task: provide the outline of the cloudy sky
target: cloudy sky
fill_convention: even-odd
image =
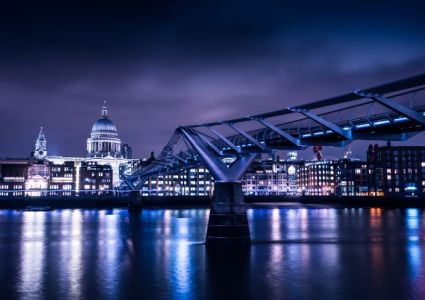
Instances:
[[[0,136],[0,157],[27,156],[32,149],[40,126],[44,127],[48,142],[49,155],[86,155],[86,141],[93,123],[99,116],[103,101],[107,99],[111,119],[116,123],[122,141],[130,144],[136,157],[146,156],[152,150],[158,152],[167,141],[176,126],[225,119],[274,110],[327,97],[425,72],[425,5],[420,2],[398,1],[372,4],[368,2],[292,1],[182,1],[170,2],[157,0],[136,5],[80,4],[74,1],[57,1],[60,5],[39,1],[31,5],[23,3],[0,7]]]

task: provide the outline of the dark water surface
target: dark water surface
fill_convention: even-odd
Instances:
[[[425,299],[425,234],[425,212],[417,209],[344,209],[305,207],[283,207],[274,209],[258,208],[248,210],[253,242],[251,248],[207,249],[203,243],[210,210],[200,209],[175,210],[163,209],[148,209],[139,214],[130,215],[126,210],[58,210],[50,212],[19,212],[11,210],[0,211],[0,291],[1,299],[167,299],[250,299]]]

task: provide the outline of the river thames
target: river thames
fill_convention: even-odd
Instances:
[[[147,209],[139,214],[130,214],[125,210],[58,210],[47,212],[22,212],[11,210],[0,210],[0,293],[3,299],[128,299],[132,298],[155,299],[244,299],[419,299],[425,297],[425,258],[424,211],[416,209],[339,208],[294,205],[274,208],[248,208],[248,215],[253,243],[251,247],[206,249],[204,243],[209,213],[209,209]]]

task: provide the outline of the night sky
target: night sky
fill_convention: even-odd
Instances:
[[[348,2],[300,1],[183,1],[169,2],[158,0],[136,5],[80,4],[74,1],[57,1],[61,6],[37,0],[31,5],[20,2],[14,6],[0,6],[0,157],[26,157],[32,149],[40,126],[44,126],[49,154],[82,156],[86,155],[86,143],[92,124],[99,116],[103,101],[107,99],[110,116],[117,126],[122,142],[131,144],[135,157],[147,156],[151,150],[158,152],[167,141],[176,126],[225,119],[274,110],[348,92],[355,88],[363,88],[425,72],[425,6],[422,1],[413,2],[403,1],[371,4],[359,1]],[[421,143],[422,134],[409,143]]]

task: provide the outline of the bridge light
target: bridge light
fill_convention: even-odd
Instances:
[[[356,125],[356,128],[365,128],[370,127],[370,124],[368,123],[363,123],[365,124],[360,124]]]
[[[408,120],[408,118],[404,117],[397,117],[399,118],[395,118],[394,121],[395,122],[399,122]]]
[[[380,125],[388,124],[391,122],[388,120],[378,120],[380,121],[376,121],[373,123],[375,126]]]

